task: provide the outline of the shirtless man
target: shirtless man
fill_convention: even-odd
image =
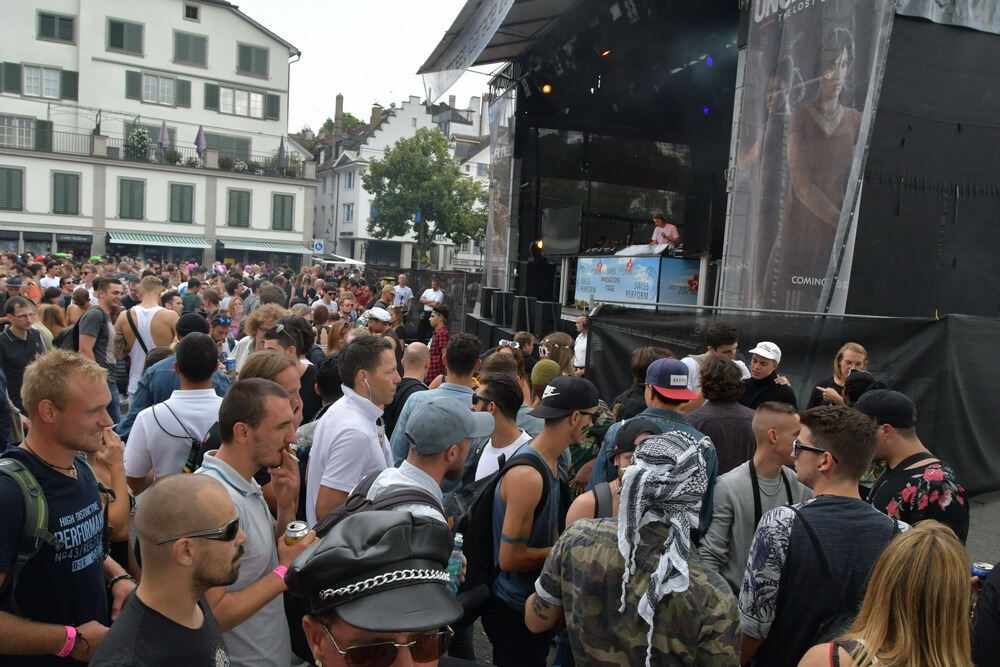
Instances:
[[[161,280],[154,276],[146,276],[140,282],[141,303],[120,314],[115,324],[115,331],[123,335],[131,360],[128,388],[129,395],[134,392],[142,373],[147,352],[155,347],[169,347],[176,337],[176,326],[179,316],[176,311],[164,308],[160,305],[160,296],[164,289]],[[140,335],[140,341],[136,340],[136,329]],[[135,328],[129,322],[129,314]]]

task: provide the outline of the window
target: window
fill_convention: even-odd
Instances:
[[[344,222],[351,222],[353,215],[353,204],[344,204]]]
[[[45,12],[38,12],[38,31],[37,35],[39,39],[58,41],[70,43],[74,43],[75,39],[75,34],[74,17],[62,16]]]
[[[191,65],[204,66],[207,64],[207,38],[203,36],[174,31],[174,61]]]
[[[477,163],[477,177],[483,178],[488,177],[488,164],[484,163]]]
[[[143,46],[143,25],[114,19],[108,19],[108,49],[142,56]]]
[[[37,96],[55,99],[60,99],[60,70],[35,66],[23,66],[23,94],[31,96]]]
[[[345,175],[345,189],[353,189],[354,185],[354,171],[347,171]]]
[[[249,95],[248,91],[236,89],[234,93],[234,114],[245,116],[249,114]]]
[[[207,148],[218,150],[221,157],[226,157],[246,161],[250,161],[250,153],[251,143],[249,139],[241,137],[235,137],[210,133],[205,133],[206,145]]]
[[[417,126],[417,120],[414,116],[414,118],[411,118],[411,127],[416,128]]]
[[[228,190],[228,212],[227,221],[229,226],[236,227],[249,227],[250,219],[250,207],[251,195],[250,191],[240,190]]]
[[[272,212],[272,229],[276,230],[293,231],[293,209],[294,199],[293,195],[276,194],[273,195]]]
[[[188,20],[199,21],[199,7],[196,5],[186,4],[184,9],[185,13],[184,18]]]
[[[466,173],[470,173],[471,172],[471,168],[469,164],[467,164],[466,163],[465,168]]]
[[[142,101],[147,103],[167,105],[173,106],[175,102],[175,78],[157,76],[146,74],[142,74]]]
[[[119,218],[140,220],[144,219],[144,193],[145,181],[141,180],[123,178],[119,180]]]
[[[173,183],[169,185],[169,221],[179,223],[193,223],[193,206],[194,186],[187,184],[175,184]]]
[[[33,119],[8,116],[0,116],[0,146],[16,148],[24,148],[29,149],[34,148],[34,123]]]
[[[0,210],[10,210],[19,211],[23,210],[23,181],[24,171],[18,168],[0,167]]]
[[[264,114],[264,95],[261,93],[249,92],[249,115],[256,118],[263,118]]]
[[[241,74],[262,77],[268,77],[268,66],[269,52],[267,48],[242,44],[238,44],[238,52],[237,71]]]
[[[79,204],[80,178],[79,174],[72,173],[54,172],[52,176],[52,189],[53,195],[52,210],[53,214],[79,215]]]
[[[215,110],[221,113],[242,115],[255,118],[280,119],[281,95],[267,94],[250,90],[238,89],[211,83],[205,83],[205,109]]]
[[[219,90],[219,112],[226,113],[232,114],[233,112],[234,90],[232,88],[220,87]]]

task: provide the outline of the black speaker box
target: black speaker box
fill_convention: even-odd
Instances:
[[[528,296],[514,296],[513,305],[513,315],[511,325],[515,331],[531,331],[531,324],[534,320],[533,314],[534,306],[537,301],[536,298]]]
[[[492,295],[499,290],[495,289],[497,288],[481,287],[480,304],[480,316],[486,319],[493,319],[493,300]]]
[[[537,301],[534,305],[533,321],[532,322],[533,329],[531,331],[539,340],[548,334],[559,330],[559,324],[561,317],[561,304],[554,301]]]

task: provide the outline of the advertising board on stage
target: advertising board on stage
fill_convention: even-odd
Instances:
[[[654,305],[659,302],[696,305],[699,281],[699,264],[697,260],[651,257],[615,257],[578,257],[574,301],[591,304],[604,303],[625,303]]]

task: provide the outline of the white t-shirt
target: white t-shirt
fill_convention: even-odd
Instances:
[[[336,313],[340,310],[336,301],[332,301],[329,303],[325,303],[322,299],[318,299],[311,304],[311,309],[314,310],[319,307],[322,306],[326,307],[328,311],[332,314]]]
[[[57,277],[42,277],[39,281],[39,285],[43,290],[49,287],[53,287],[60,288],[60,277],[56,276]]]
[[[444,300],[444,295],[442,290],[435,290],[428,288],[422,294],[421,298],[429,299],[438,303],[438,304],[442,304]],[[427,312],[433,310],[433,306],[424,305],[424,311]]]
[[[673,249],[675,244],[669,240],[668,236],[670,237],[674,237],[678,236],[678,231],[675,225],[667,222],[663,227],[657,226],[654,229],[652,236],[652,242],[658,245],[666,245]]]
[[[573,363],[575,368],[584,368],[586,364],[586,356],[588,337],[585,333],[579,333],[574,342],[574,352]]]
[[[413,298],[413,294],[411,288],[408,286],[401,286],[397,284],[394,288],[395,294],[393,301],[393,305],[398,305],[406,307]]]
[[[492,446],[492,440],[488,441],[485,446],[478,462],[475,478],[477,481],[499,470],[499,466],[498,462],[501,455],[505,456],[505,460],[509,460],[516,450],[524,444],[532,440],[532,436],[522,430],[520,435],[514,442],[507,446],[499,449]]]
[[[217,420],[222,400],[213,389],[182,390],[178,389],[164,403],[151,406],[139,412],[130,433],[124,455],[124,466],[127,477],[144,477],[152,469],[156,478],[169,474],[181,472],[189,453],[193,439],[202,439]]]

